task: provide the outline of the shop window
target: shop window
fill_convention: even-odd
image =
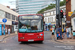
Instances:
[[[10,24],[9,27],[10,29]]]

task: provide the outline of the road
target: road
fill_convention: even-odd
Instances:
[[[33,42],[31,42],[27,43],[29,42],[23,43],[18,42],[18,36],[17,35],[8,37],[9,38],[4,39],[4,41],[0,42],[0,50],[75,50],[75,46],[74,45],[64,44],[56,42],[52,40],[51,39],[51,32],[44,32],[44,37],[45,35],[43,43]]]

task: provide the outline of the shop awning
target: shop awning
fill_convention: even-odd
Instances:
[[[55,24],[56,26],[56,22],[51,22],[51,24]],[[62,22],[62,25],[64,25],[66,24]]]
[[[56,22],[51,22],[51,24],[56,24]]]

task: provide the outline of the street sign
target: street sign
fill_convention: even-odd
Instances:
[[[68,16],[71,16],[73,12],[68,12]]]
[[[7,19],[5,18],[1,20],[3,21],[1,22],[6,23],[7,21]]]

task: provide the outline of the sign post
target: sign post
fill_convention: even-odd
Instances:
[[[7,21],[7,19],[5,17],[4,19],[2,19],[3,24],[4,23],[3,27],[4,25],[3,31],[4,35],[6,35],[5,32],[5,24]]]

